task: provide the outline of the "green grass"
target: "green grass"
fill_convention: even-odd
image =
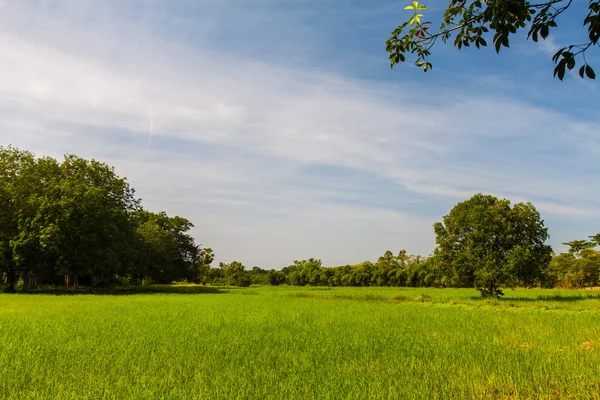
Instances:
[[[227,399],[244,398],[267,399],[376,399],[569,398],[600,399],[600,300],[598,291],[510,290],[502,301],[482,301],[475,290],[449,289],[355,288],[205,288],[194,286],[155,286],[105,290],[99,295],[60,291],[0,296],[0,398],[79,399],[89,398],[140,399]]]

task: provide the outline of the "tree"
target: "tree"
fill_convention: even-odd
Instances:
[[[435,32],[431,30],[432,22],[424,20],[427,6],[416,1],[404,8],[411,13],[409,19],[392,31],[391,36],[386,42],[386,51],[390,54],[389,58],[391,67],[405,60],[408,53],[416,56],[415,65],[427,71],[433,67],[429,59],[432,50],[439,38],[444,44],[454,35],[453,45],[459,49],[473,45],[478,48],[487,46],[490,39],[497,53],[504,47],[509,47],[510,37],[523,29],[527,29],[527,38],[535,42],[548,38],[552,28],[556,28],[558,17],[569,10],[573,4],[574,0],[543,0],[539,2],[532,2],[525,0],[450,0],[442,19],[439,31]],[[587,31],[587,39],[582,43],[569,44],[559,49],[552,58],[555,64],[554,75],[563,80],[566,70],[572,70],[580,61],[579,75],[583,78],[595,79],[595,72],[585,59],[586,52],[597,46],[600,35],[600,0],[589,0],[587,16],[583,19],[583,26]]]
[[[572,287],[579,288],[597,285],[600,280],[600,254],[595,248],[600,235],[590,236],[593,241],[581,240],[575,240],[570,242],[564,243],[570,247],[567,253],[561,254],[552,258],[551,262],[543,272],[546,279],[546,285],[551,286]]]
[[[178,216],[170,217],[164,212],[156,213],[140,210],[135,215],[137,230],[137,235],[140,241],[139,259],[133,272],[137,279],[148,278],[155,283],[168,283],[178,280],[194,281],[198,275],[198,266],[201,261],[201,251],[188,232],[193,226],[191,222],[184,218]],[[205,261],[212,261],[213,254],[204,253]]]
[[[517,203],[511,208],[509,200],[500,200],[490,195],[476,194],[470,199],[457,204],[443,220],[434,225],[440,267],[444,272],[446,281],[453,285],[462,286],[475,286],[483,297],[497,297],[503,295],[501,287],[513,287],[519,284],[529,285],[540,279],[541,271],[550,261],[552,249],[545,243],[549,236],[540,215],[531,203]]]
[[[66,155],[59,167],[57,183],[46,193],[44,204],[38,209],[39,233],[41,244],[56,260],[57,271],[65,275],[65,286],[76,286],[80,277],[85,276],[92,284],[102,280],[111,280],[121,269],[121,263],[127,259],[125,255],[130,247],[133,234],[129,213],[139,209],[139,203],[126,180],[117,176],[113,168],[95,160],[88,160],[72,155]]]
[[[573,254],[575,257],[579,257],[582,251],[585,251],[586,249],[590,249],[596,246],[595,242],[591,242],[586,240],[574,240],[576,241],[566,242],[561,244],[567,245],[571,248],[569,248],[569,253]]]
[[[214,251],[210,248],[204,248],[200,250],[200,255],[194,273],[193,282],[199,284],[199,283],[206,284],[209,279],[209,275],[211,267],[211,265],[214,260]]]
[[[290,284],[299,286],[312,285],[310,286],[326,285],[328,284],[326,276],[322,272],[322,263],[320,259],[309,258],[311,259],[301,261],[295,260],[293,264],[281,270],[287,275],[287,280]]]
[[[32,153],[16,149],[12,147],[0,147],[0,273],[6,274],[5,293],[14,293],[19,271],[13,252],[13,241],[19,237],[19,228],[20,216],[26,217],[24,211],[28,209],[27,205],[32,189],[30,183],[35,167],[35,159]]]
[[[245,266],[241,262],[233,261],[229,264],[221,262],[218,267],[223,271],[223,275],[228,285],[234,286],[249,287],[252,283],[251,277],[248,271],[246,271]]]
[[[7,292],[16,292],[16,283],[21,282],[23,290],[34,288],[38,283],[58,284],[62,281],[66,287],[104,283],[110,284],[125,280],[136,284],[148,277],[155,282],[170,282],[174,280],[195,280],[199,275],[201,262],[209,266],[214,257],[211,249],[202,252],[188,232],[194,226],[186,219],[178,216],[170,217],[164,213],[152,213],[142,209],[126,179],[118,177],[112,167],[94,160],[86,160],[74,155],[66,155],[61,163],[49,157],[37,158],[31,153],[11,147],[0,146],[0,278]]]
[[[273,286],[278,286],[285,283],[286,281],[286,275],[281,271],[279,271],[272,269],[266,272],[265,279],[266,283]]]

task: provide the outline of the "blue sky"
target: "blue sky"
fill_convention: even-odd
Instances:
[[[598,83],[568,76],[562,84],[552,77],[551,54],[562,45],[583,35],[579,8],[560,22],[560,31],[538,47],[516,37],[509,50],[497,55],[490,49],[459,51],[439,46],[433,56],[434,70],[426,74],[407,64],[390,70],[384,43],[390,31],[406,16],[404,1],[228,0],[182,1],[3,0],[0,4],[0,55],[3,71],[0,81],[0,142],[56,157],[68,152],[105,161],[129,180],[148,209],[186,216],[195,224],[194,234],[198,242],[215,250],[218,259],[271,268],[285,267],[295,259],[316,257],[331,265],[373,260],[388,249],[428,255],[434,248],[433,225],[457,203],[478,192],[534,203],[547,223],[555,250],[562,250],[560,243],[599,232],[600,120]],[[432,2],[432,19],[444,2]],[[589,61],[600,61],[596,50]]]

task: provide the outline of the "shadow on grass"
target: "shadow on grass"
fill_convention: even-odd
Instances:
[[[570,295],[555,294],[551,295],[538,295],[535,297],[505,297],[497,299],[486,299],[479,296],[471,296],[467,298],[470,300],[493,301],[497,301],[501,303],[506,302],[540,302],[544,301],[555,302],[573,302],[585,300],[600,300],[600,293],[596,294],[588,293],[589,294],[574,295],[576,294]]]
[[[88,287],[69,288],[51,287],[37,289],[24,291],[18,291],[17,294],[30,295],[122,295],[162,294],[220,294],[227,293],[227,290],[222,290],[216,287],[196,286],[172,285],[148,285],[146,286],[127,286],[105,287],[100,288]]]

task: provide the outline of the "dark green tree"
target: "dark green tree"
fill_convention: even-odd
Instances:
[[[211,267],[211,265],[214,260],[214,251],[210,248],[202,248],[200,252],[199,260],[196,264],[193,275],[192,280],[194,283],[201,284],[199,283],[206,284],[209,280],[209,274]]]
[[[475,286],[484,297],[497,297],[503,295],[501,287],[513,287],[520,284],[529,285],[540,279],[542,269],[550,262],[552,249],[545,243],[549,236],[540,215],[531,203],[518,203],[511,207],[509,200],[500,200],[490,195],[476,194],[471,199],[457,204],[443,220],[434,225],[437,245],[437,255],[447,281],[452,286]]]
[[[266,272],[265,279],[266,283],[273,286],[278,286],[285,283],[286,281],[286,275],[281,271],[279,271],[272,269]]]
[[[195,243],[189,232],[193,226],[189,220],[178,216],[170,217],[164,212],[156,213],[140,210],[134,217],[137,228],[136,232],[140,242],[140,247],[138,253],[139,259],[133,272],[137,280],[147,278],[154,283],[169,283],[173,281],[184,280],[193,281],[197,275],[197,268],[201,258],[200,248]]]
[[[22,283],[23,291],[35,287],[38,283],[57,284],[62,281],[66,287],[82,285],[111,284],[126,281],[139,284],[144,279],[164,283],[179,280],[192,281],[197,278],[199,263],[210,263],[214,257],[211,251],[202,253],[189,232],[193,226],[187,219],[178,216],[170,217],[164,213],[152,213],[142,209],[126,179],[118,177],[113,168],[95,160],[86,160],[74,155],[66,155],[62,162],[49,158],[36,158],[32,153],[0,145],[0,276],[7,292],[15,292],[18,281]]]
[[[596,243],[592,241],[584,240],[574,240],[574,241],[562,243],[563,244],[569,246],[569,253],[573,254],[576,257],[580,256],[581,253],[587,249],[595,248],[596,244]]]
[[[12,243],[20,237],[19,225],[22,217],[29,218],[28,211],[28,200],[36,188],[31,185],[35,170],[35,159],[32,153],[11,147],[0,147],[0,273],[6,274],[6,286],[4,292],[13,294],[16,290],[15,286],[19,276],[19,266],[13,254],[14,247]]]

